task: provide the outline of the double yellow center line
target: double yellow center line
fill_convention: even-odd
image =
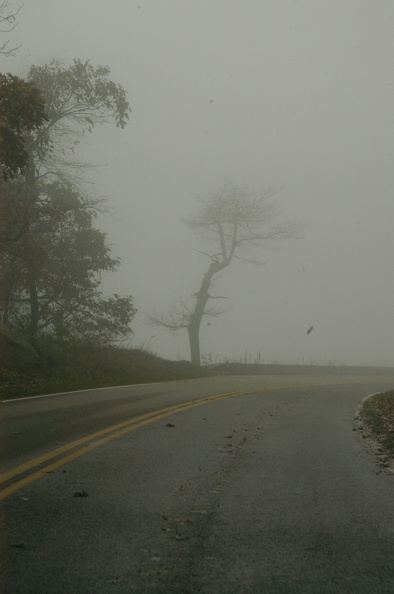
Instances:
[[[0,474],[0,488],[0,500],[4,500],[12,494],[25,486],[41,477],[45,473],[50,473],[65,464],[104,444],[125,434],[170,415],[198,406],[226,398],[250,393],[243,390],[204,397],[164,408],[124,421],[78,439],[27,461]]]

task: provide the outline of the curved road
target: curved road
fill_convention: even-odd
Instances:
[[[4,403],[0,404],[3,463],[2,520],[1,593],[72,593],[290,593],[394,593],[394,475],[379,468],[375,455],[355,427],[354,416],[357,405],[366,394],[393,388],[394,378],[233,377],[118,388]]]

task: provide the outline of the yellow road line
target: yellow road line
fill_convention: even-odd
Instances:
[[[294,387],[298,389],[321,386],[326,384],[312,384],[314,385],[284,386],[278,386],[236,391],[204,397],[167,407],[121,422],[49,451],[0,474],[0,484],[10,480],[24,473],[32,471],[27,475],[0,490],[0,500],[4,500],[13,493],[41,477],[46,473],[50,473],[65,464],[104,444],[125,434],[170,415],[195,407],[229,397],[249,394],[273,391],[288,390]],[[46,462],[50,463],[35,470],[33,469],[44,464]],[[365,382],[349,382],[353,384],[361,384]],[[55,458],[60,458],[51,462]]]
[[[5,472],[0,475],[0,484],[30,470],[34,471],[4,488],[0,491],[0,500],[3,500],[16,491],[39,478],[44,474],[52,472],[64,464],[116,438],[169,415],[218,400],[247,393],[243,390],[205,397],[177,405],[170,406],[117,424],[69,443],[32,459]],[[37,470],[34,468],[58,456],[62,457]],[[69,450],[75,450],[68,454]]]

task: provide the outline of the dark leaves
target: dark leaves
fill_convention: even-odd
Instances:
[[[88,493],[86,491],[82,490],[83,491],[78,491],[72,496],[80,498],[88,497]]]

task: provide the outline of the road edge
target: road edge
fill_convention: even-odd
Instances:
[[[379,469],[378,474],[383,474],[394,475],[394,458],[389,454],[387,452],[381,443],[374,437],[370,428],[366,423],[363,414],[363,409],[365,402],[383,393],[384,392],[377,392],[368,395],[363,398],[357,406],[354,417],[354,426],[353,430],[357,430],[360,434],[367,446],[374,456]]]

